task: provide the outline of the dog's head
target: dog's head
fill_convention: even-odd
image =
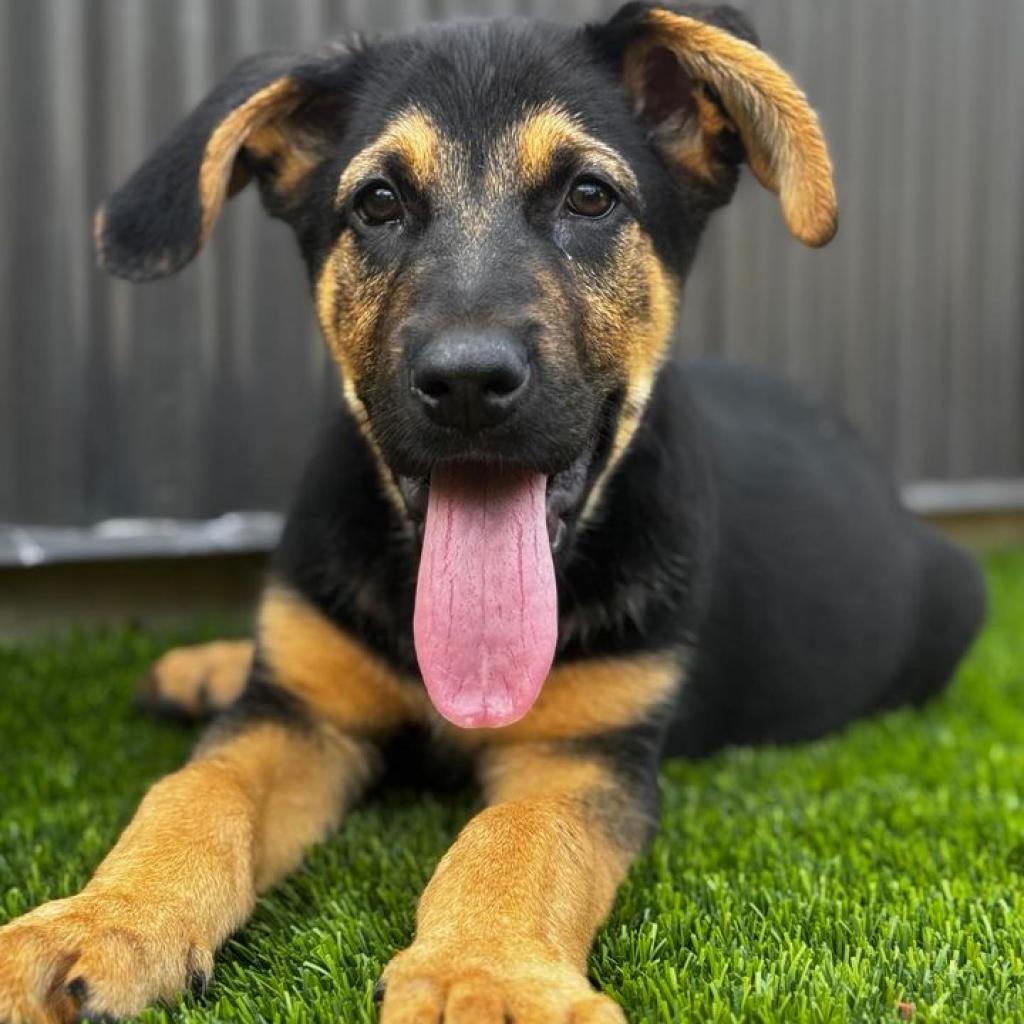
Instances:
[[[378,460],[384,485],[412,522],[422,518],[436,496],[450,526],[473,488],[501,492],[466,529],[468,537],[487,517],[524,536],[516,557],[536,541],[529,524],[540,521],[546,546],[567,551],[578,522],[634,432],[671,336],[679,291],[708,215],[731,198],[742,162],[779,198],[791,233],[809,245],[824,245],[835,231],[836,215],[830,164],[816,117],[791,79],[762,51],[745,19],[729,8],[667,7],[631,3],[606,23],[580,28],[512,21],[439,27],[387,41],[336,49],[314,57],[262,56],[243,62],[213,92],[97,214],[97,241],[102,263],[113,272],[139,281],[173,273],[189,261],[208,238],[226,198],[255,178],[269,212],[292,224],[308,267],[322,331],[341,372],[345,396]]]

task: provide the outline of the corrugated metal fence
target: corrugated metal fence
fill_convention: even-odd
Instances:
[[[103,278],[94,268],[90,245],[90,211],[237,58],[261,48],[310,44],[348,29],[389,29],[439,17],[516,12],[576,20],[610,12],[611,6],[580,0],[548,6],[522,0],[0,0],[0,521],[83,523],[113,515],[209,516],[234,508],[280,508],[314,425],[336,390],[313,327],[305,284],[286,229],[263,218],[252,193],[233,202],[209,251],[174,281],[139,287]],[[746,0],[767,47],[792,69],[819,108],[834,150],[842,208],[842,228],[831,248],[816,254],[787,238],[773,200],[747,181],[736,203],[714,223],[688,293],[680,343],[686,351],[712,352],[773,367],[843,407],[868,432],[904,479],[1024,476],[1024,0]]]

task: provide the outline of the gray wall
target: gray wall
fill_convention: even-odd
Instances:
[[[83,523],[114,515],[208,516],[233,508],[280,508],[315,423],[334,395],[335,384],[315,335],[305,286],[288,232],[260,215],[254,194],[232,203],[210,248],[176,280],[140,287],[106,279],[93,269],[89,224],[93,206],[238,57],[260,48],[311,43],[351,26],[370,31],[447,15],[541,11],[541,3],[507,0],[0,0],[0,521]],[[750,182],[713,226],[686,297],[680,346],[767,365],[841,406],[863,426],[904,480],[1024,476],[1024,0],[746,0],[767,47],[794,71],[820,111],[834,150],[842,208],[841,233],[823,253],[804,250],[786,237],[774,201]],[[576,0],[545,9],[563,19],[591,16],[611,6]]]

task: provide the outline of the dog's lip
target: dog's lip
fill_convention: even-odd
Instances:
[[[568,464],[550,473],[546,468],[525,465],[521,468],[540,469],[547,474],[546,502],[547,527],[553,554],[564,552],[577,524],[577,519],[592,486],[606,465],[610,454],[615,423],[623,400],[622,390],[614,390],[605,397],[600,417],[592,432],[593,441]],[[393,476],[417,535],[421,540],[428,504],[430,480],[429,473],[406,475],[393,470]],[[513,466],[512,460],[478,457],[444,461],[460,461],[481,466],[485,470],[488,465]]]
[[[548,533],[553,552],[557,553],[564,544],[569,532],[569,523],[581,504],[588,484],[590,467],[594,454],[594,448],[589,448],[565,469],[548,475],[546,494],[546,513]],[[429,493],[429,477],[396,475],[396,482],[410,518],[420,528],[426,516]],[[485,470],[489,463],[482,461],[478,464]]]

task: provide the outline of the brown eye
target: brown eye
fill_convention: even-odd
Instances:
[[[616,203],[616,197],[610,188],[596,179],[584,177],[577,180],[572,186],[566,199],[566,205],[571,212],[579,216],[590,218],[599,218],[609,213]]]
[[[397,221],[402,218],[402,204],[395,190],[384,182],[373,182],[361,190],[355,199],[355,209],[365,222],[370,225],[379,225]]]

